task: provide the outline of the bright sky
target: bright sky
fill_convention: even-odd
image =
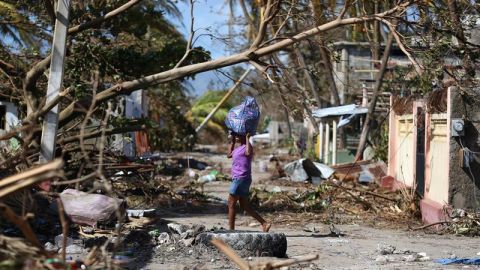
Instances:
[[[210,52],[213,59],[215,59],[229,54],[227,45],[213,37],[220,37],[228,34],[229,7],[227,1],[219,0],[196,0],[194,6],[194,18],[195,16],[194,28],[196,31],[196,37],[200,37],[195,42],[194,46],[201,46]],[[197,74],[194,80],[189,80],[189,86],[192,90],[192,95],[199,95],[206,91],[209,83],[212,80],[227,88],[234,83],[220,73],[213,71]],[[188,40],[190,28],[190,8],[189,4],[179,0],[177,5],[182,13],[183,17],[183,25],[178,22],[178,19],[170,19],[178,28]],[[226,67],[225,71],[229,71]]]

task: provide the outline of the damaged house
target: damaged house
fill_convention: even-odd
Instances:
[[[480,94],[480,88],[461,89],[454,86],[447,89],[434,91],[427,97],[423,99],[405,98],[397,98],[392,96],[390,102],[393,109],[389,117],[389,128],[388,175],[382,179],[382,186],[397,189],[402,186],[413,187],[421,198],[420,205],[423,222],[432,223],[447,220],[452,209],[477,209],[480,205],[480,142],[479,138],[480,118],[480,102],[477,98]]]

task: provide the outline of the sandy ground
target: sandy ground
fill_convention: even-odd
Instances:
[[[479,239],[449,235],[428,234],[418,231],[384,229],[360,224],[335,225],[345,235],[341,237],[334,237],[330,236],[329,226],[313,220],[306,224],[277,224],[272,227],[272,231],[286,233],[288,243],[287,256],[292,257],[310,254],[319,254],[318,260],[295,267],[295,269],[480,269],[478,266],[444,266],[431,261],[436,258],[465,257],[476,257],[480,250]],[[205,247],[192,247],[180,252],[176,250],[156,249],[150,258],[141,265],[141,269],[181,269],[183,265],[189,269],[197,267],[204,269],[234,269],[235,267],[231,262],[218,252],[197,250]],[[226,207],[220,207],[215,210],[200,213],[184,209],[180,211],[165,211],[162,218],[167,220],[184,224],[204,224],[207,228],[216,227],[227,227]],[[406,262],[402,260],[407,254],[380,255],[376,248],[380,242],[395,246],[397,251],[424,252],[430,258],[425,261]],[[213,182],[205,184],[205,192],[223,199],[227,199],[229,182]],[[241,215],[237,216],[237,230],[260,230],[260,226],[248,226],[255,222],[251,217]],[[223,163],[224,172],[228,172],[229,162],[223,155],[211,155],[207,157],[213,163]],[[258,161],[259,157],[254,165],[254,185],[258,185],[259,180],[270,175],[259,171]],[[315,232],[306,232],[304,228],[316,228]],[[266,258],[249,258],[254,262]],[[267,185],[267,189],[274,187]],[[286,189],[292,187],[280,187]]]

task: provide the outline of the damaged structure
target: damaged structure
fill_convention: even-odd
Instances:
[[[477,97],[480,93],[480,88],[461,89],[452,86],[447,89],[435,91],[426,99],[396,98],[392,96],[390,102],[393,109],[389,117],[389,126],[388,175],[382,179],[382,186],[395,189],[405,186],[414,188],[421,198],[420,205],[423,221],[429,224],[447,220],[452,209],[476,209],[480,204],[480,161],[477,156],[480,151],[479,130],[480,105]]]

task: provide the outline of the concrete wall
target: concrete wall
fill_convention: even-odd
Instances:
[[[465,119],[465,137],[451,137],[449,141],[450,145],[449,157],[450,161],[450,172],[452,177],[450,181],[449,190],[449,201],[454,208],[464,208],[471,209],[475,207],[480,208],[480,153],[480,140],[479,136],[480,124],[480,92],[480,88],[472,89],[465,89],[461,91],[452,87],[450,95],[451,119],[460,118]],[[463,147],[472,151],[470,155],[471,156],[470,169],[466,168],[462,168],[459,152]]]
[[[426,127],[425,174],[425,180],[424,199],[428,199],[435,203],[443,206],[449,204],[449,161],[447,153],[449,152],[449,132],[448,117],[446,113],[438,114],[426,114]]]

